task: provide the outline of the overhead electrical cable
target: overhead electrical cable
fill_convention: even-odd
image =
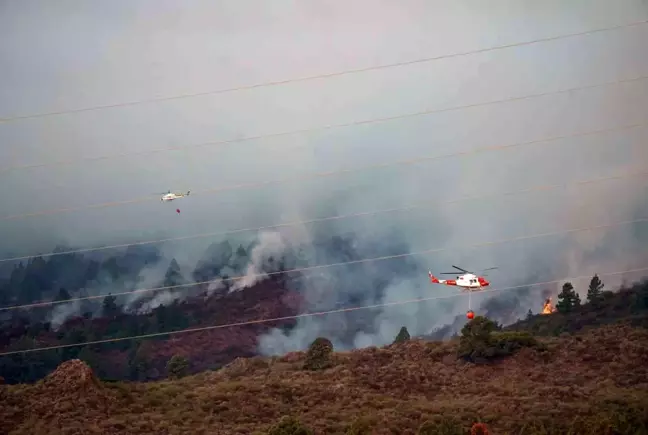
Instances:
[[[247,183],[243,183],[195,191],[190,192],[192,196],[203,194],[212,194],[241,189],[256,189],[274,185],[289,183],[312,179],[323,178],[371,170],[381,169],[398,166],[407,166],[452,157],[464,157],[485,152],[505,151],[527,146],[553,142],[559,140],[598,135],[613,132],[646,127],[645,123],[613,127],[599,130],[575,133],[534,140],[502,145],[479,147],[468,150],[441,155],[421,156],[409,159],[369,165],[352,168],[346,168],[323,172],[314,172],[278,179]],[[81,211],[88,209],[98,209],[160,200],[158,196],[147,196],[126,200],[92,204],[82,206],[43,210],[35,212],[11,215],[0,217],[0,221],[22,219],[32,217]]]
[[[349,122],[345,123],[325,125],[289,131],[264,134],[233,139],[229,139],[149,150],[118,153],[99,156],[90,156],[35,164],[13,165],[0,168],[0,174],[15,170],[36,168],[101,160],[122,157],[140,156],[173,151],[188,151],[196,148],[236,143],[301,134],[324,131],[333,129],[353,127],[363,125],[380,123],[422,116],[504,103],[573,92],[645,80],[648,76],[644,75],[626,79],[622,79],[596,84],[579,86],[555,91],[550,91],[502,99],[456,106],[446,108],[425,110],[411,113]]]
[[[401,207],[382,209],[346,214],[329,216],[298,221],[279,223],[256,227],[204,233],[158,239],[111,245],[78,249],[4,258],[0,259],[0,263],[24,260],[37,257],[48,257],[100,251],[114,249],[155,244],[169,242],[219,236],[224,236],[246,232],[254,232],[312,224],[330,221],[378,215],[388,213],[412,210],[445,204],[452,204],[467,201],[538,192],[570,187],[625,179],[635,177],[648,176],[648,169],[640,165],[642,169],[635,171],[628,171],[626,167],[621,174],[603,177],[583,179],[559,184],[539,185],[512,191],[482,194],[478,195],[465,195],[461,198],[448,200],[429,200],[417,201]]]
[[[119,103],[92,106],[83,108],[70,109],[0,118],[0,124],[21,120],[34,119],[55,116],[139,105],[150,103],[155,103],[220,94],[266,87],[285,85],[291,83],[319,80],[360,73],[412,65],[445,59],[495,51],[547,42],[610,31],[639,26],[648,23],[648,19],[636,22],[553,36],[515,43],[505,44],[484,48],[461,52],[422,58],[386,64],[354,69],[275,81],[270,81],[249,85],[192,93],[187,93],[173,96],[159,97]]]
[[[296,268],[288,270],[245,275],[241,276],[208,280],[183,284],[140,289],[109,294],[80,297],[51,301],[44,301],[20,305],[0,307],[0,311],[34,308],[78,301],[102,299],[111,296],[115,297],[120,296],[155,292],[166,290],[185,290],[192,287],[202,285],[236,281],[252,277],[258,278],[295,273],[300,273],[350,265],[404,258],[413,256],[424,255],[450,250],[467,249],[483,247],[519,241],[580,232],[597,230],[617,226],[648,222],[648,218],[640,218],[632,220],[618,221],[611,223],[585,227],[581,227],[510,238],[496,241],[484,242],[462,246],[435,248],[420,251],[334,263]]]
[[[272,318],[260,319],[210,326],[190,328],[166,332],[162,332],[82,342],[26,349],[4,352],[0,352],[0,357],[5,356],[67,348],[134,340],[139,340],[157,337],[168,336],[197,332],[269,323],[340,313],[402,305],[436,300],[447,299],[464,296],[469,296],[470,293],[457,293],[449,295],[427,297],[368,305],[344,308],[286,316]],[[559,284],[561,282],[591,278],[591,275],[582,275],[556,280],[537,282],[520,285],[484,290],[476,293],[491,293],[525,288],[543,285]],[[648,271],[648,267],[630,269],[596,274],[601,277]]]

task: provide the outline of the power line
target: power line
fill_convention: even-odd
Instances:
[[[235,281],[252,277],[259,278],[300,272],[300,273],[348,265],[390,260],[440,252],[453,249],[465,249],[495,245],[512,242],[572,233],[595,230],[617,226],[644,222],[648,221],[647,217],[626,221],[618,221],[613,223],[586,227],[575,228],[531,235],[514,237],[497,241],[485,242],[463,246],[455,247],[434,248],[421,251],[370,258],[320,265],[297,268],[281,271],[253,274],[242,276],[223,278],[183,284],[141,289],[103,295],[86,296],[55,301],[44,301],[28,304],[0,307],[0,311],[5,311],[19,309],[27,309],[77,301],[101,299],[111,296],[120,296],[169,290],[185,290],[194,286]]]
[[[5,352],[0,353],[0,356],[5,356],[51,350],[83,346],[103,344],[131,340],[136,340],[204,331],[275,322],[347,312],[424,302],[470,295],[470,293],[459,293],[454,295],[437,296],[390,302],[385,303],[338,309],[265,319],[261,319],[225,324],[154,333],[83,342],[81,343],[65,344]],[[570,277],[559,280],[555,280],[531,283],[527,284],[480,291],[479,293],[490,293],[524,288],[542,285],[556,284],[565,281],[574,281],[591,277],[591,275],[582,275],[574,277]],[[648,267],[597,274],[601,276],[608,276],[647,271]]]
[[[564,139],[591,136],[607,133],[645,127],[647,123],[641,123],[592,131],[582,132],[504,145],[480,147],[443,155],[427,156],[421,156],[409,159],[369,165],[353,168],[347,168],[324,172],[315,172],[279,179],[248,183],[244,183],[201,190],[191,192],[192,196],[203,194],[212,194],[241,189],[256,189],[269,186],[306,180],[310,179],[323,178],[371,170],[382,169],[397,166],[406,166],[451,157],[464,157],[484,152],[502,151],[514,149],[520,147],[551,142]],[[21,219],[40,216],[74,212],[89,209],[98,209],[160,200],[158,196],[147,196],[128,200],[91,204],[82,206],[43,210],[34,212],[0,217],[0,221]]]
[[[460,110],[529,99],[551,95],[555,95],[608,86],[645,80],[648,76],[639,76],[628,79],[624,79],[591,85],[585,85],[557,91],[552,91],[502,99],[438,109],[433,109],[387,117],[375,118],[345,123],[327,125],[282,132],[265,134],[234,139],[229,139],[179,146],[142,151],[119,153],[100,156],[81,157],[76,159],[71,159],[34,164],[14,165],[0,168],[0,174],[14,170],[63,165],[91,161],[105,160],[113,158],[139,156],[174,151],[195,149],[201,147],[221,145],[301,134],[324,131],[333,129],[353,127],[363,125],[374,124],[440,113]]]
[[[359,217],[372,216],[387,213],[412,210],[442,204],[451,204],[465,201],[537,192],[588,184],[624,179],[639,176],[648,176],[648,170],[643,170],[629,172],[625,169],[623,174],[604,177],[585,179],[561,184],[545,185],[539,185],[528,188],[512,191],[479,195],[467,195],[462,198],[442,201],[432,200],[417,201],[406,206],[401,207],[360,212],[341,215],[336,215],[299,221],[280,223],[250,228],[243,228],[225,231],[213,232],[144,241],[62,251],[6,258],[0,259],[0,263],[4,262],[17,261],[38,257],[48,257],[81,253],[154,244],[168,242],[218,236],[223,236],[246,232],[253,232],[311,224]]]
[[[26,115],[21,115],[5,118],[0,118],[0,123],[6,123],[15,121],[55,116],[139,105],[149,103],[161,102],[234,92],[259,88],[284,85],[293,83],[324,79],[373,71],[425,63],[433,61],[518,47],[570,38],[638,26],[647,23],[647,20],[632,23],[613,26],[556,36],[541,38],[522,42],[499,45],[491,47],[431,57],[420,58],[412,60],[362,68],[353,69],[296,78],[273,81],[216,90],[193,93],[188,93],[174,96],[160,97],[120,103],[93,106],[84,108],[63,110]]]

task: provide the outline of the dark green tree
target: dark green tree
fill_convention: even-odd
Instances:
[[[102,304],[103,310],[103,316],[108,317],[112,317],[116,316],[120,313],[120,309],[116,302],[116,298],[110,294],[104,298],[103,305]]]
[[[495,356],[495,351],[491,334],[497,330],[497,324],[491,320],[483,316],[477,316],[465,324],[461,331],[461,334],[458,351],[458,357],[473,360]]]
[[[587,297],[587,301],[595,307],[599,307],[602,300],[602,290],[604,286],[603,282],[600,279],[596,273],[591,280],[588,288]]]
[[[530,308],[527,313],[526,318],[527,320],[533,317],[534,314],[533,313]]]
[[[179,355],[173,355],[167,363],[167,370],[169,377],[176,378],[180,378],[186,375],[188,371],[189,366],[189,362],[186,357]]]
[[[327,338],[321,337],[317,337],[311,344],[307,352],[304,368],[308,370],[320,370],[328,368],[332,365],[331,357],[333,350],[333,344]]]
[[[579,307],[581,302],[579,295],[575,291],[573,285],[569,282],[567,282],[563,285],[561,293],[558,296],[558,302],[556,305],[556,309],[561,313],[568,313],[572,312]]]
[[[394,343],[402,343],[407,341],[410,339],[410,335],[406,327],[404,326],[403,326],[395,338]]]
[[[179,264],[177,262],[174,257],[171,262],[166,272],[164,280],[162,286],[167,287],[171,287],[181,285],[186,283],[186,281],[181,273]]]

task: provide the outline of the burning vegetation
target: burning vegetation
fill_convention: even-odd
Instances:
[[[555,312],[556,310],[552,302],[552,298],[550,297],[545,300],[542,310],[541,314],[544,315],[550,314]]]

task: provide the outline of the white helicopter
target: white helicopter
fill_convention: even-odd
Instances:
[[[468,309],[466,316],[469,320],[473,319],[475,315],[471,308],[471,296],[473,292],[477,292],[485,290],[490,284],[484,277],[485,273],[481,276],[454,265],[452,267],[462,272],[462,275],[458,275],[457,272],[441,273],[445,275],[455,275],[456,279],[439,279],[429,271],[428,272],[429,277],[432,284],[439,284],[458,287],[460,290],[468,293]],[[497,269],[497,266],[483,270],[485,271]]]
[[[433,275],[431,271],[428,271],[431,283],[436,284],[440,284],[459,287],[462,290],[471,292],[483,290],[491,284],[483,277],[454,265],[452,267],[464,273],[461,275],[457,275],[458,272],[440,273],[444,275],[456,275],[456,279],[447,279],[449,280],[439,279]],[[485,271],[498,269],[494,267],[483,270]]]
[[[190,191],[187,191],[187,193],[173,193],[169,190],[165,195],[164,193],[160,200],[164,202],[167,202],[182,198],[190,195]]]

